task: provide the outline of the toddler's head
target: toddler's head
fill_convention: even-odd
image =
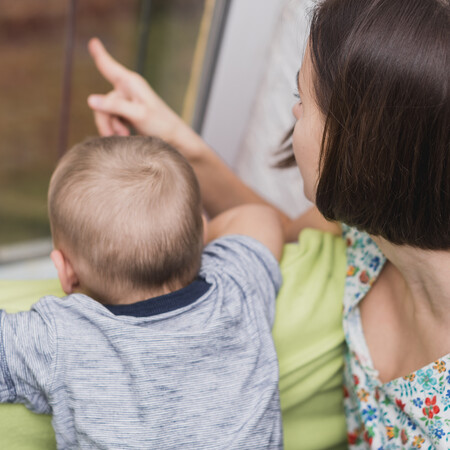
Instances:
[[[73,271],[75,288],[78,281],[82,291],[105,303],[121,302],[121,298],[129,292],[158,292],[180,288],[190,283],[196,276],[199,270],[203,243],[203,227],[199,186],[193,171],[188,163],[178,152],[165,142],[156,138],[137,137],[111,137],[90,139],[73,147],[60,161],[51,179],[48,198],[49,214],[55,250],[59,250]]]

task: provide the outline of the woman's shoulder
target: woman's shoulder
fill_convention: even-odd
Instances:
[[[369,372],[373,366],[368,348],[366,342],[361,320],[359,305],[362,300],[370,290],[375,282],[378,278],[385,263],[386,259],[378,247],[368,234],[347,226],[343,226],[343,233],[346,243],[346,248],[347,270],[345,282],[344,297],[343,326],[349,351]]]
[[[344,298],[344,310],[348,312],[361,301],[370,289],[378,277],[386,261],[386,259],[381,251],[376,244],[368,234],[351,227],[343,225],[343,234],[346,244],[347,272],[346,287]]]

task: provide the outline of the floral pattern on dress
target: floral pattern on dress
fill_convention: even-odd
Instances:
[[[378,450],[385,449],[450,449],[450,354],[410,374],[385,383],[381,382],[371,360],[369,351],[364,337],[358,304],[367,293],[379,275],[386,260],[380,250],[368,235],[351,228],[344,226],[344,236],[347,242],[347,262],[348,266],[344,299],[344,328],[347,344],[345,371],[344,404],[347,421],[349,448],[354,449],[374,448]]]

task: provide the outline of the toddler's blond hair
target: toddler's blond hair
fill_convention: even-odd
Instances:
[[[55,248],[65,251],[73,261],[80,277],[100,299],[114,301],[126,289],[156,289],[163,286],[187,285],[195,278],[199,270],[203,245],[203,229],[199,186],[193,171],[187,161],[174,148],[156,137],[111,137],[90,139],[75,146],[61,159],[51,179],[48,198],[49,215]]]

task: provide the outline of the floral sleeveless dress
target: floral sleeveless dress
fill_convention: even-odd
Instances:
[[[374,369],[363,333],[358,305],[378,276],[385,262],[385,257],[368,235],[344,226],[344,236],[347,241],[347,262],[348,268],[344,299],[344,329],[348,346],[345,357],[346,363],[344,378],[344,404],[347,422],[349,448],[354,449],[450,449],[450,354],[449,354],[413,373],[386,383],[379,381],[377,371]]]

